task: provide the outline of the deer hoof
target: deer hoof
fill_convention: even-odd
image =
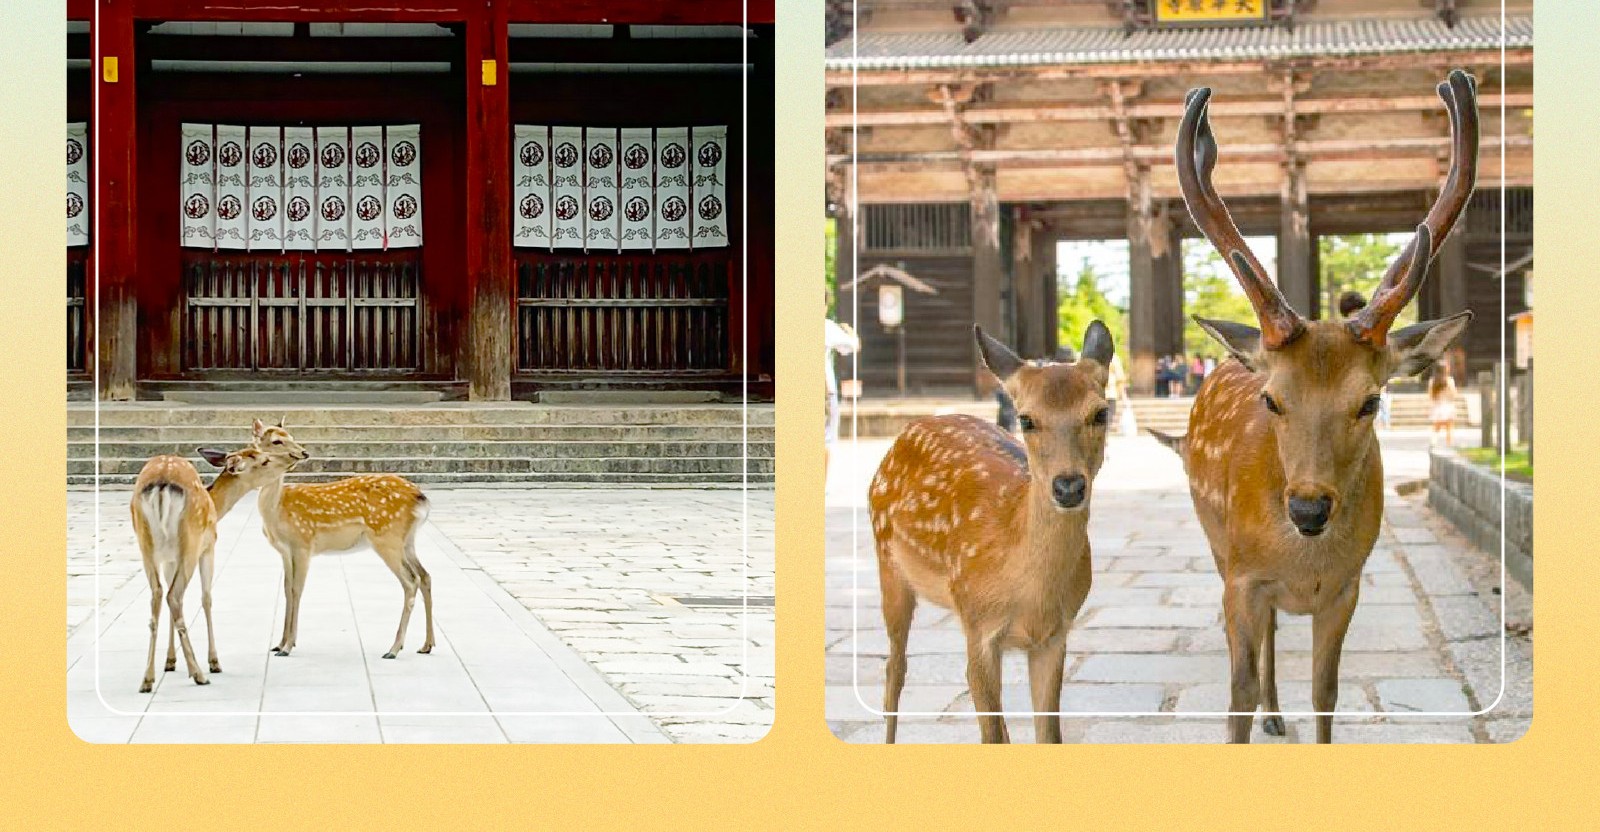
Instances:
[[[153,689],[153,680],[146,680],[141,683],[139,690],[140,693],[150,693]]]
[[[164,672],[174,672],[176,667],[175,662],[168,662],[164,667]]]
[[[387,659],[396,659],[396,653],[391,651],[387,653],[383,654],[382,658]]]
[[[213,661],[209,665],[209,672],[215,674],[219,674],[223,672],[218,662]]]
[[[195,684],[200,686],[209,685],[210,683],[209,679],[204,676],[196,676],[194,679]]]
[[[1271,715],[1264,718],[1262,723],[1264,732],[1270,736],[1279,737],[1285,736],[1286,732],[1285,724],[1281,716],[1277,715]]]
[[[273,655],[280,657],[285,657],[289,655],[288,651],[278,648],[273,651]]]
[[[420,654],[427,654],[431,653],[432,649],[432,645],[427,645],[416,651]]]

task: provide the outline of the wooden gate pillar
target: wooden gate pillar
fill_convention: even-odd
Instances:
[[[1308,198],[1304,164],[1296,160],[1286,166],[1281,195],[1279,232],[1277,243],[1277,282],[1280,290],[1291,307],[1309,319],[1321,317],[1317,275],[1314,265],[1313,238],[1310,231]]]
[[[469,309],[468,348],[465,352],[471,400],[501,401],[510,399],[513,349],[512,318],[514,303],[510,223],[511,181],[508,50],[508,0],[488,0],[466,25],[466,92],[465,203],[468,216],[465,271]]]
[[[94,199],[93,256],[96,271],[88,275],[98,307],[94,359],[98,365],[98,396],[104,400],[133,400],[137,378],[137,328],[135,170],[135,138],[137,131],[136,65],[132,0],[102,0],[100,17],[92,29],[94,86],[99,110],[92,123],[92,170],[100,185]]]
[[[1181,250],[1181,240],[1164,203],[1152,218],[1148,235],[1152,262],[1155,303],[1155,349],[1158,355],[1185,352],[1183,333],[1184,326],[1183,269]]]
[[[1154,393],[1157,355],[1157,330],[1159,325],[1157,295],[1161,291],[1150,234],[1152,218],[1148,167],[1137,168],[1135,181],[1129,184],[1134,197],[1130,202],[1127,222],[1129,249],[1130,308],[1128,318],[1129,392],[1136,395],[1150,395]]]
[[[972,195],[973,301],[973,320],[993,337],[1004,341],[1001,297],[1004,274],[1000,243],[1000,209],[996,191],[995,172],[993,166],[982,166],[977,170],[976,186]],[[972,347],[975,393],[981,397],[993,388],[993,378],[983,367],[974,342]]]

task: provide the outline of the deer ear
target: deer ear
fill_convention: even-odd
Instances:
[[[220,450],[209,448],[196,448],[197,451],[205,461],[214,467],[221,468],[226,468],[228,454]]]
[[[1255,371],[1255,358],[1260,348],[1261,334],[1259,329],[1243,324],[1227,321],[1207,319],[1194,315],[1193,320],[1211,337],[1222,345],[1248,369]]]
[[[974,324],[975,336],[980,355],[985,365],[996,378],[1003,382],[1009,379],[1022,365],[1022,361],[1012,350],[982,331],[981,326]]]
[[[1444,319],[1421,322],[1389,333],[1387,337],[1388,347],[1396,365],[1393,375],[1413,376],[1432,366],[1462,334],[1475,315],[1469,310]]]
[[[259,418],[253,420],[253,425],[252,427],[254,436],[258,439],[262,436],[265,430],[265,426]]]
[[[1109,366],[1114,352],[1113,340],[1108,328],[1099,320],[1095,320],[1090,323],[1085,332],[1081,354],[1081,358],[1094,360],[1104,366]]]

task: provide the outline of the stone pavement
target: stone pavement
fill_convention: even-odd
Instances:
[[[396,580],[370,552],[317,557],[307,585],[300,643],[290,658],[268,656],[281,624],[281,561],[262,536],[253,498],[244,500],[220,525],[214,607],[222,667],[209,686],[193,686],[182,673],[159,673],[154,694],[137,694],[148,636],[148,593],[128,518],[128,490],[102,490],[98,592],[95,575],[93,491],[69,491],[68,721],[80,737],[97,742],[589,742],[744,741],[764,734],[771,717],[771,609],[755,608],[745,637],[738,609],[710,612],[651,599],[651,594],[741,595],[744,558],[739,532],[741,492],[735,490],[429,489],[435,509],[418,542],[420,558],[433,575],[438,643],[432,655],[415,654],[423,636],[421,601],[414,612],[405,653],[393,661],[379,658],[392,639],[401,601]],[[751,594],[772,595],[772,491],[751,491]],[[634,625],[594,623],[627,634],[615,644],[587,644],[567,630],[588,611],[610,619],[626,619],[636,609]],[[206,649],[196,589],[186,607],[196,649]],[[743,703],[727,687],[738,684],[746,644],[754,674]],[[164,624],[157,662],[166,654]]]
[[[1427,433],[1399,431],[1383,435],[1388,490],[1382,535],[1365,571],[1361,600],[1345,644],[1338,709],[1350,716],[1335,718],[1335,742],[1514,742],[1531,722],[1531,602],[1514,582],[1500,595],[1498,561],[1473,548],[1434,517],[1417,497],[1402,497],[1393,486],[1427,477]],[[1063,710],[1102,715],[1063,718],[1064,741],[1099,743],[1219,742],[1225,738],[1225,716],[1179,716],[1184,712],[1228,710],[1228,660],[1220,619],[1220,582],[1190,502],[1180,460],[1148,437],[1112,439],[1097,486],[1090,529],[1094,585],[1069,639]],[[854,449],[845,441],[835,449],[827,501],[827,720],[836,735],[850,742],[882,742],[882,682],[886,651],[870,526],[864,506],[867,483],[890,442],[864,439]],[[951,612],[922,603],[909,638],[907,680],[900,709],[937,715],[900,718],[899,742],[965,743],[979,740],[965,685],[965,640]],[[1285,711],[1310,711],[1310,618],[1283,615],[1277,639],[1280,700]],[[1015,652],[1005,660],[1003,698],[1006,710],[1031,711],[1024,655]],[[1267,737],[1257,724],[1254,741],[1312,742],[1312,717],[1285,717],[1290,733],[1283,739]],[[1500,598],[1509,602],[1505,695],[1499,699],[1502,652]],[[1013,741],[1032,741],[1031,718],[1007,718]],[[1415,711],[1462,712],[1462,716],[1406,716]],[[1119,717],[1126,712],[1153,712],[1172,716]]]

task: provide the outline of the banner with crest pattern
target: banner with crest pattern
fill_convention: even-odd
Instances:
[[[89,171],[87,123],[81,122],[67,124],[67,247],[88,245],[90,225],[88,169]]]
[[[729,245],[726,213],[727,127],[721,126],[664,128],[588,128],[564,126],[516,126],[515,133],[513,208],[513,244],[518,247],[604,250],[677,249],[725,247]]]
[[[551,247],[549,130],[547,126],[518,125],[515,129],[515,175],[513,183],[514,216],[515,220],[513,245],[523,247]]]
[[[691,139],[694,147],[692,193],[694,209],[691,213],[693,248],[727,247],[728,243],[725,184],[727,130],[722,126],[692,128]]]
[[[181,128],[183,161],[181,190],[182,246],[199,248],[262,251],[313,250],[375,250],[422,245],[420,126],[294,127],[182,124]]]

